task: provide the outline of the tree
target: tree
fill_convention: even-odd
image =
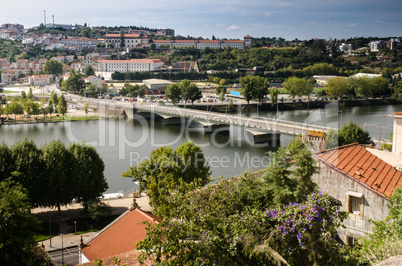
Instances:
[[[266,78],[258,76],[247,76],[240,78],[240,83],[242,86],[242,90],[241,92],[243,96],[248,103],[251,99],[256,98],[258,99],[259,103],[263,101],[264,98],[268,93],[269,82]]]
[[[57,75],[62,74],[63,70],[63,67],[61,62],[54,60],[50,60],[46,61],[44,68],[45,73]]]
[[[74,168],[75,166],[72,154],[68,151],[63,143],[60,140],[54,141],[44,145],[41,150],[44,164],[44,173],[46,173],[47,183],[42,184],[46,189],[45,199],[43,205],[50,207],[57,207],[59,214],[61,210],[60,207],[65,206],[72,203],[74,199],[77,185],[77,176],[73,174]]]
[[[309,95],[312,91],[313,87],[312,86],[312,82],[309,80],[304,78],[300,78],[293,76],[288,78],[283,82],[283,86],[288,92],[291,97],[298,96],[305,96],[303,95],[309,96]]]
[[[30,212],[30,207],[29,200],[26,189],[19,184],[8,179],[0,182],[0,226],[1,230],[0,235],[0,260],[3,265],[35,265],[37,260],[35,250],[37,244],[34,238],[33,231],[38,229],[39,224],[35,217]]]
[[[77,93],[81,91],[81,89],[85,88],[85,84],[80,73],[75,73],[74,69],[71,69],[70,71],[70,75],[67,80],[65,85],[66,85],[68,89]]]
[[[86,116],[88,113],[88,106],[89,108],[88,102],[85,102],[83,106]]]
[[[339,146],[341,146],[354,143],[364,144],[368,144],[372,143],[371,136],[370,138],[369,132],[364,130],[356,124],[352,122],[349,122],[349,124],[345,125],[338,131],[339,141]]]
[[[61,95],[58,100],[57,111],[58,113],[63,115],[64,116],[67,112],[67,103],[65,99],[64,94],[61,94]]]
[[[122,30],[120,33],[120,41],[119,46],[120,48],[124,48],[125,46],[124,36],[124,32]]]
[[[36,115],[40,114],[40,106],[39,104],[34,102],[31,107],[31,110],[32,114],[36,116]]]
[[[2,114],[4,114],[5,111],[2,103],[0,103],[0,118]]]
[[[197,187],[201,187],[207,184],[210,180],[210,175],[209,166],[206,165],[204,155],[198,146],[191,142],[187,142],[173,151],[171,147],[163,147],[153,150],[148,160],[140,162],[137,166],[133,166],[127,171],[123,173],[123,177],[128,177],[132,178],[134,182],[138,182],[140,187],[140,192],[145,190],[150,200],[150,205],[154,207],[155,214],[161,217],[167,216],[170,212],[167,203],[172,194],[178,191],[181,184],[187,184],[192,183]]]
[[[269,83],[268,79],[266,78],[261,77],[257,76],[252,77],[255,81],[255,98],[257,98],[259,103],[263,103],[263,100],[268,93]]]
[[[339,139],[338,132],[336,130],[330,129],[327,134],[326,147],[328,149],[334,148],[339,146]]]
[[[52,104],[56,107],[58,105],[58,101],[57,94],[53,91],[52,90],[50,98],[52,102]]]
[[[28,93],[28,97],[29,99],[33,99],[33,96],[32,89],[30,86]]]
[[[171,103],[177,103],[180,101],[181,97],[181,91],[180,86],[176,83],[171,83],[166,89],[165,94],[166,98],[167,98],[173,102]]]
[[[91,65],[87,65],[84,70],[84,76],[87,77],[95,75],[95,72],[92,66]]]
[[[21,97],[22,99],[26,99],[26,95],[25,91],[21,91]]]
[[[30,99],[28,99],[24,102],[24,106],[23,107],[25,111],[28,115],[31,115],[32,113],[33,106],[34,102]]]
[[[254,89],[252,76],[246,76],[240,78],[240,83],[242,87],[241,92],[241,93],[248,104],[253,97],[255,93]]]
[[[16,115],[19,115],[24,113],[23,107],[21,103],[16,101],[13,101],[9,103],[6,107],[6,109],[9,108],[9,109],[8,113],[9,112],[13,113],[15,115],[15,119],[16,119]]]
[[[202,98],[202,94],[200,90],[196,85],[191,83],[189,80],[185,79],[177,86],[179,86],[181,91],[182,97],[185,101],[186,104],[188,100],[192,100],[192,104],[197,100]]]
[[[14,170],[14,164],[15,166],[14,160],[12,156],[12,152],[9,146],[4,142],[3,141],[0,145],[0,182],[1,182],[10,177],[11,177],[11,174]]]
[[[277,105],[278,101],[278,93],[279,93],[278,89],[271,89],[270,91],[271,101],[271,105],[272,107],[276,105]]]
[[[329,78],[327,86],[325,90],[327,94],[331,97],[336,97],[341,98],[349,92],[350,85],[347,79],[343,77],[335,77],[330,79]]]
[[[225,265],[277,265],[281,263],[293,265],[340,265],[345,263],[339,252],[340,246],[335,239],[337,234],[336,229],[346,217],[345,212],[339,212],[341,202],[327,195],[320,193],[311,194],[301,202],[291,202],[286,205],[275,209],[271,208],[261,210],[251,203],[243,201],[242,195],[238,185],[243,182],[254,183],[252,179],[247,177],[240,179],[222,180],[213,186],[186,193],[176,193],[169,201],[172,211],[171,216],[164,218],[160,224],[147,224],[147,238],[136,245],[138,249],[144,250],[143,259],[151,255],[156,256],[156,262],[168,262],[173,265],[212,265],[216,264]]]
[[[76,179],[76,188],[74,194],[76,200],[82,204],[86,210],[92,203],[97,201],[108,188],[108,185],[104,175],[104,170],[105,166],[103,161],[94,147],[81,143],[73,143],[69,146],[68,150],[74,158],[73,175]]]
[[[44,164],[42,156],[42,151],[39,149],[37,147],[33,141],[26,140],[15,143],[12,147],[12,159],[14,163],[14,167],[13,168],[16,174],[13,177],[13,181],[17,182],[27,189],[29,198],[30,198],[33,207],[44,206],[44,197],[48,192],[47,186],[48,182],[47,180],[47,176],[44,171]]]

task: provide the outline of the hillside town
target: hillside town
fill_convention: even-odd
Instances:
[[[282,38],[245,36],[238,39],[175,36],[175,29],[126,26],[113,27],[61,24],[49,23],[45,22],[28,29],[15,22],[0,25],[0,214],[0,229],[5,232],[0,236],[0,260],[6,265],[379,265],[402,265],[402,36],[338,39],[286,40]]]

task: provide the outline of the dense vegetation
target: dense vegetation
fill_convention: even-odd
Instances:
[[[34,207],[57,207],[60,211],[60,206],[71,204],[73,201],[81,203],[86,209],[94,203],[99,202],[99,197],[109,188],[103,173],[104,169],[104,164],[98,153],[93,147],[79,143],[73,143],[68,147],[59,141],[53,141],[39,148],[31,141],[25,140],[17,143],[10,147],[4,143],[0,143],[0,182],[9,178],[13,181],[22,185],[26,190],[30,201],[30,205]]]

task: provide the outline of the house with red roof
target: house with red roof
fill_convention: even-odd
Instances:
[[[356,144],[351,144],[319,152],[313,154],[313,158],[317,161],[320,168],[319,172],[313,176],[313,180],[318,184],[320,190],[328,193],[332,196],[336,197],[341,201],[343,206],[341,210],[349,213],[348,218],[344,221],[345,229],[339,229],[339,235],[345,243],[352,243],[362,237],[366,237],[368,233],[371,233],[372,224],[368,219],[377,220],[383,220],[387,216],[390,197],[394,189],[402,186],[402,172],[397,168],[395,164],[390,163],[387,158],[396,158],[388,152],[388,157],[376,150]],[[402,157],[400,159],[402,163]]]
[[[132,208],[124,213],[101,231],[95,237],[85,244],[82,245],[79,254],[79,262],[84,263],[94,261],[99,258],[104,258],[112,256],[118,257],[121,254],[130,252],[132,253],[136,248],[136,243],[146,238],[146,235],[144,222],[154,223],[158,224],[163,220],[137,208]]]

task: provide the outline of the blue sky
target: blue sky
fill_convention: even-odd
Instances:
[[[188,0],[164,0],[142,1],[112,0],[107,1],[81,0],[58,1],[52,0],[12,0],[2,2],[0,10],[0,24],[9,23],[21,23],[27,28],[38,25],[44,21],[43,11],[46,10],[47,22],[51,22],[54,14],[56,23],[67,24],[84,24],[85,22],[91,26],[117,26],[140,25],[152,28],[173,28],[178,35],[209,38],[213,35],[218,38],[237,38],[241,39],[248,34],[254,37],[282,37],[288,40],[299,39],[324,38],[377,37],[402,36],[402,1],[396,0],[300,0],[207,0],[200,1]]]

